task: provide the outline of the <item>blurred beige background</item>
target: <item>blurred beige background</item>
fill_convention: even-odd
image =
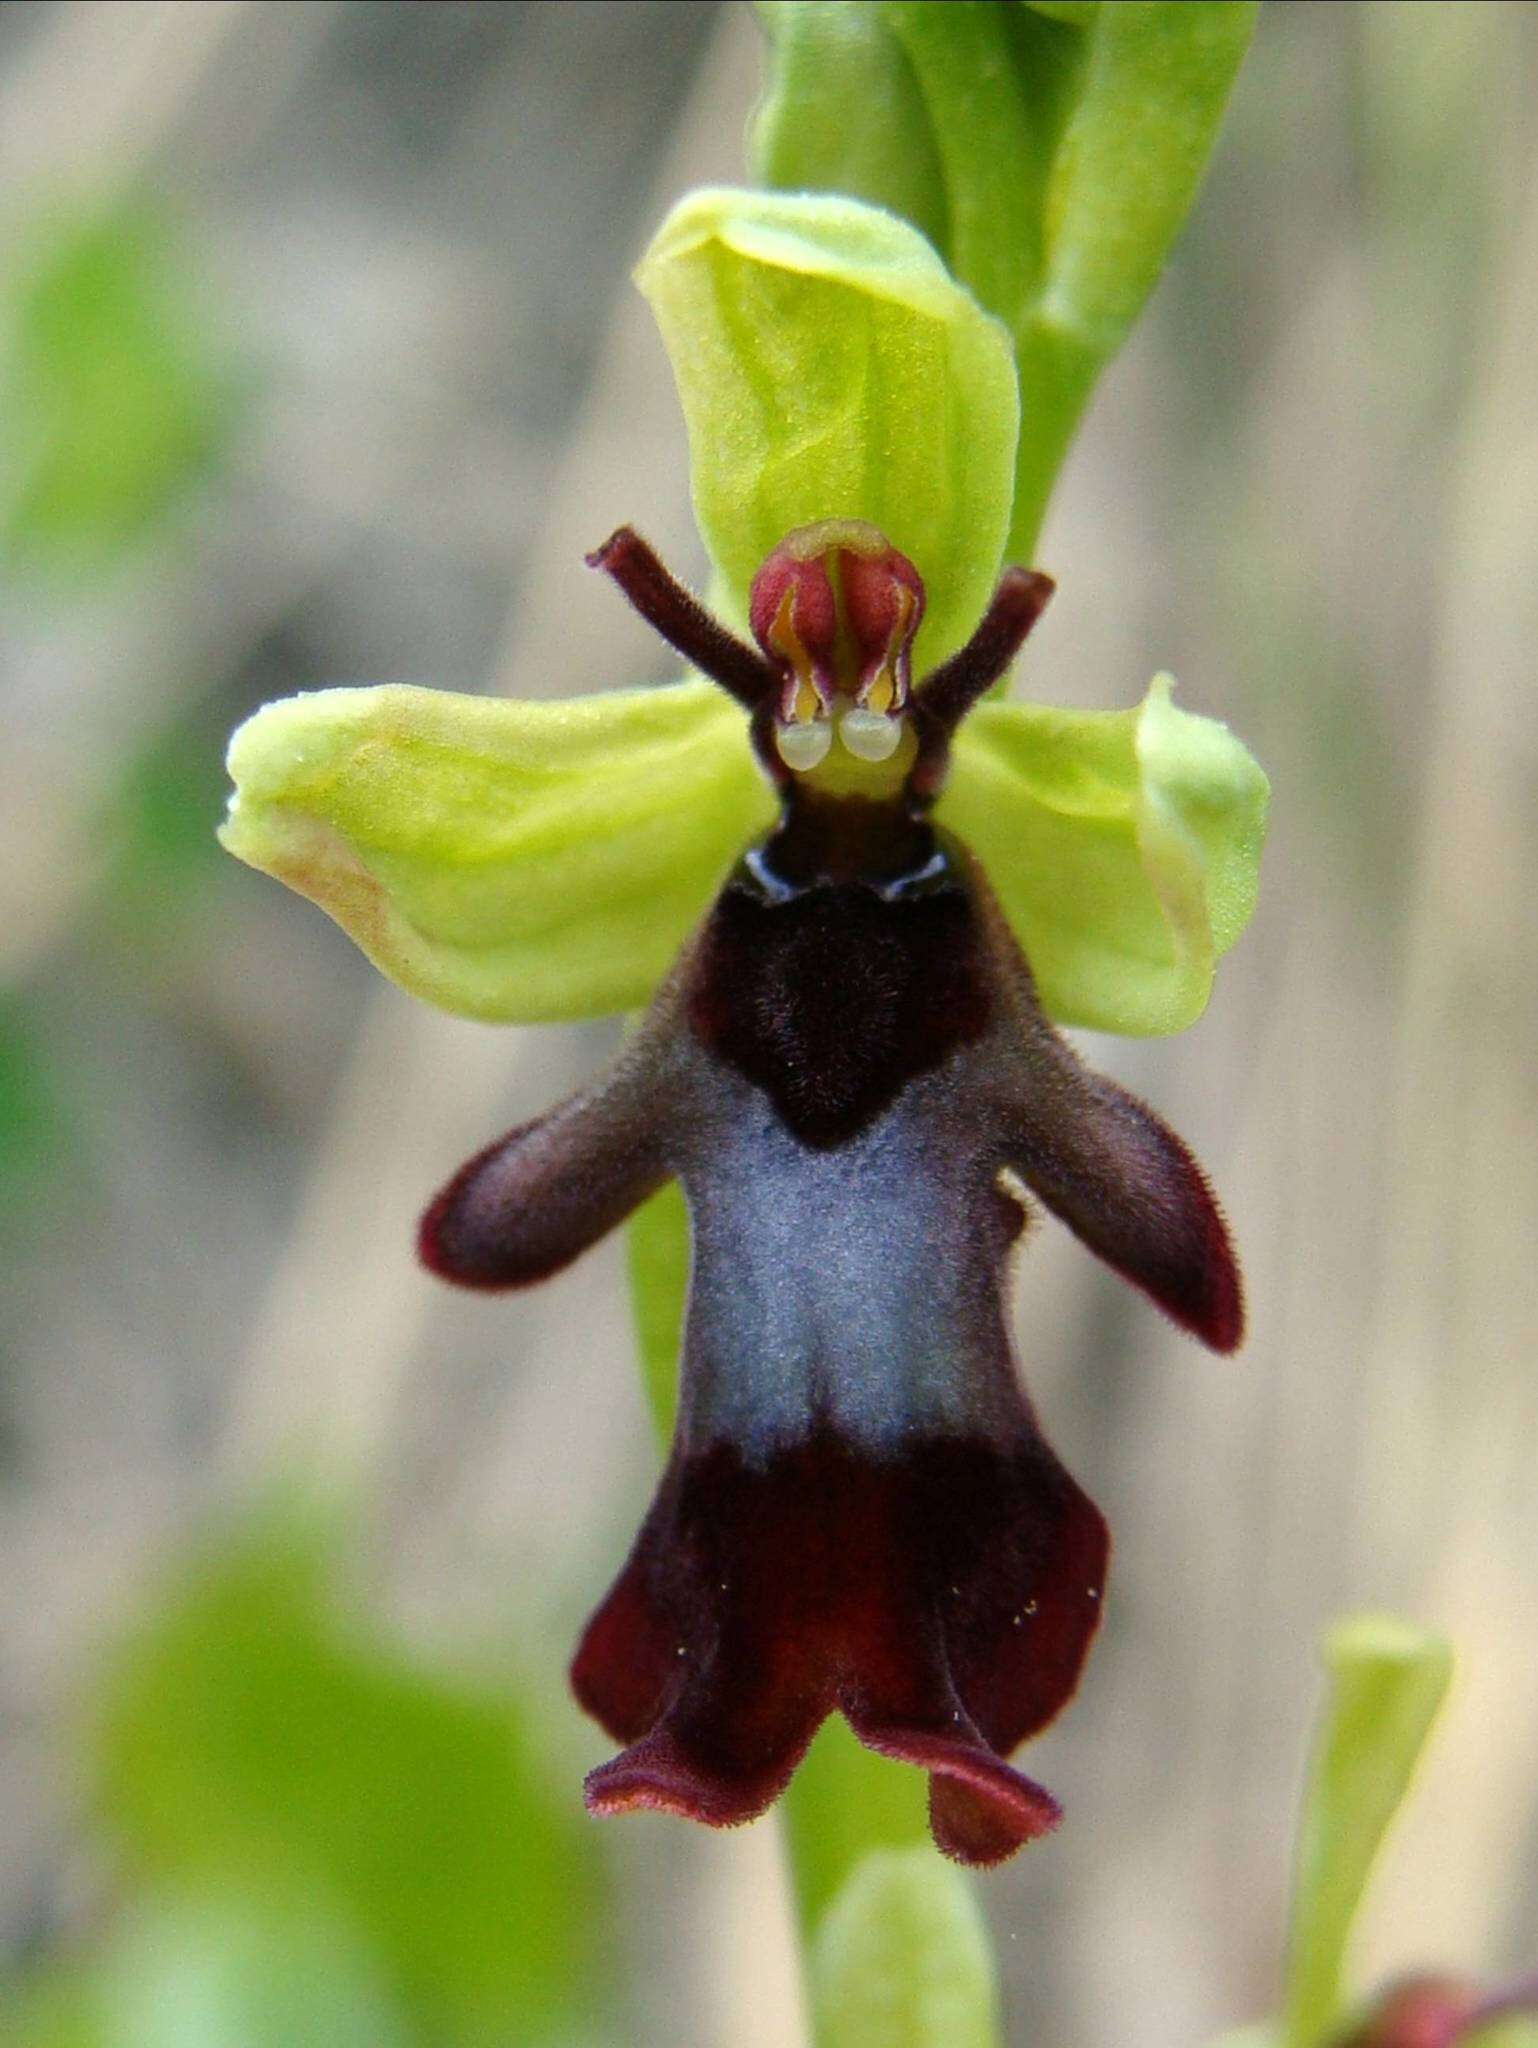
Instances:
[[[495,1032],[431,1015],[383,985],[320,915],[214,850],[223,734],[264,697],[341,681],[401,679],[552,695],[662,674],[656,648],[581,568],[582,548],[632,518],[687,572],[700,565],[665,361],[625,276],[664,203],[689,180],[742,177],[741,138],[760,68],[749,11],[683,2],[534,5],[16,0],[0,16],[0,181],[7,236],[51,192],[165,195],[181,224],[192,289],[242,388],[222,457],[161,536],[86,583],[11,572],[0,629],[0,958],[28,1141],[0,1256],[0,1944],[13,1962],[69,1942],[100,1908],[102,1871],[72,1792],[69,1727],[84,1674],[166,1547],[300,1446],[355,1475],[369,1503],[380,1604],[428,1647],[514,1642],[568,1748],[570,1797],[604,1743],[563,1701],[564,1657],[645,1506],[653,1470],[613,1245],[528,1300],[456,1299],[411,1266],[414,1213],[462,1155],[596,1066],[606,1029]],[[1273,827],[1257,924],[1225,966],[1209,1016],[1181,1040],[1091,1048],[1166,1113],[1212,1170],[1246,1258],[1254,1337],[1233,1362],[1189,1346],[1047,1225],[1021,1274],[1021,1350],[1051,1436],[1110,1519],[1118,1548],[1106,1629],[1078,1703],[1029,1763],[1069,1808],[1063,1831],[984,1886],[1007,1977],[1011,2043],[1184,2048],[1271,2002],[1318,1631],[1341,1610],[1378,1604],[1445,1626],[1462,1654],[1459,1691],[1371,1909],[1363,1975],[1432,1962],[1492,1972],[1538,1962],[1538,1278],[1538,1069],[1534,1060],[1538,573],[1538,12],[1525,0],[1270,1],[1205,196],[1141,330],[1107,379],[1066,475],[1041,550],[1061,593],[1031,646],[1022,686],[1056,703],[1125,705],[1166,665],[1191,706],[1229,719],[1273,775]],[[635,2048],[796,2048],[798,2023],[772,1826],[720,1841],[659,1819],[607,1830]]]

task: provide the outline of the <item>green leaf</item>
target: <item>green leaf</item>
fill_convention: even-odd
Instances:
[[[688,426],[695,513],[720,579],[722,608],[742,625],[752,576],[787,531],[816,520],[848,517],[870,521],[914,561],[927,584],[928,606],[915,664],[922,670],[955,649],[973,629],[996,582],[1008,523],[1018,408],[1008,338],[954,282],[921,233],[889,215],[851,200],[711,189],[688,194],[665,221],[637,273],[667,345]]]
[[[1323,1724],[1316,1740],[1300,1830],[1288,1963],[1283,2048],[1321,2048],[1343,2021],[1342,1975],[1347,1940],[1381,1843],[1406,1791],[1450,1682],[1453,1658],[1446,1642],[1392,1618],[1369,1616],[1343,1622],[1330,1632],[1324,1651],[1330,1686]]]
[[[927,236],[958,281],[1013,330],[1023,318],[1042,263],[1046,179],[1086,43],[1082,34],[1007,0],[852,0],[790,0],[763,10],[772,44],[770,88],[749,140],[756,176],[776,189],[826,189],[858,197],[906,218]]]
[[[997,1991],[987,1933],[970,1884],[961,1871],[929,1847],[873,1851],[864,1857],[840,1891],[819,1929],[810,1966],[817,2048],[996,2048],[1000,2038]]]
[[[98,1801],[133,1887],[247,1902],[265,1912],[315,1916],[349,1933],[382,1991],[407,2014],[415,2037],[482,2048],[513,2038],[534,2043],[590,2008],[592,1959],[584,1931],[599,1908],[575,1786],[548,1780],[532,1729],[503,1692],[434,1674],[365,1631],[333,1590],[332,1544],[311,1519],[276,1512],[207,1550],[133,1634],[104,1693],[95,1747]]]
[[[769,823],[773,800],[746,747],[744,715],[711,685],[697,683],[558,701],[525,702],[472,697],[406,686],[331,690],[267,705],[235,733],[228,756],[236,793],[220,837],[230,852],[317,901],[400,986],[455,1013],[495,1021],[555,1020],[608,1013],[645,1004],[736,854]]]
[[[0,321],[0,403],[6,423],[4,464],[0,472],[0,554],[19,566],[73,574],[97,572],[152,530],[211,468],[233,418],[234,384],[195,305],[191,270],[163,215],[144,204],[107,213],[58,209],[35,224],[11,259]]]
[[[1016,331],[1026,314],[1043,258],[1045,189],[1065,97],[1078,63],[1083,38],[996,0],[958,0],[937,9],[924,0],[881,0],[880,11],[909,59],[944,171],[948,224],[944,254],[951,270],[982,304]],[[1022,434],[1031,435],[1037,425],[1022,408]]]
[[[1240,742],[1220,722],[1181,711],[1172,703],[1170,678],[1160,675],[1137,710],[1079,714],[1018,702],[980,706],[960,731],[937,816],[976,853],[1032,968],[1044,1006],[1060,1022],[1135,1035],[1170,1033],[1195,1021],[1207,1003],[1216,959],[1237,940],[1253,909],[1268,796],[1267,779]]]
[[[1147,297],[1199,187],[1231,86],[1253,30],[1256,0],[1122,0],[1099,8],[1087,26],[1086,65],[1056,152],[1045,200],[1045,258],[1035,318],[1071,328],[1104,360],[1120,346]]]

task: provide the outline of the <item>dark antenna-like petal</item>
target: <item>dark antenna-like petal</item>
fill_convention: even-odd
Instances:
[[[914,693],[913,706],[920,750],[911,785],[914,796],[927,801],[936,794],[943,776],[950,740],[958,725],[992,685],[1003,676],[1055,590],[1054,580],[1040,572],[1012,566],[1005,571],[985,614],[968,642],[922,681]]]
[[[589,566],[600,568],[612,577],[639,615],[692,664],[750,711],[755,711],[779,689],[779,678],[767,659],[726,630],[670,572],[647,543],[631,528],[625,525],[585,558]]]

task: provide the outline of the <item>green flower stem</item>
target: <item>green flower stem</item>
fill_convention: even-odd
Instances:
[[[670,1182],[638,1210],[627,1227],[626,1244],[628,1274],[643,1387],[653,1424],[664,1453],[671,1440],[677,1403],[679,1363],[690,1266],[689,1223],[685,1199],[678,1182]]]
[[[1091,350],[1080,338],[1037,318],[1028,323],[1017,339],[1017,364],[1023,396],[1028,389],[1033,393],[1033,430],[1021,443],[1017,459],[1016,492],[1008,549],[1011,561],[1033,563],[1050,496],[1106,357]]]
[[[873,0],[825,0],[814,6],[799,0],[761,0],[757,11],[773,46],[770,93],[756,119],[750,150],[760,182],[775,189],[839,192],[871,200],[912,223],[942,253],[949,245],[948,201],[937,148],[914,69]]]
[[[1047,105],[1042,94],[1022,92],[1014,54],[1015,10],[988,0],[959,0],[938,9],[924,0],[889,0],[878,9],[910,62],[928,118],[947,198],[947,261],[952,272],[982,304],[1014,330],[1024,317],[1041,264],[1044,226],[1041,205],[1048,159]]]

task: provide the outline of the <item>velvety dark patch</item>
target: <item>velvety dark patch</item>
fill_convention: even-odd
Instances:
[[[530,1285],[559,1270],[627,1217],[664,1179],[662,1134],[656,1113],[659,1091],[643,1044],[632,1058],[587,1090],[491,1143],[462,1167],[436,1196],[419,1223],[418,1253],[427,1268],[462,1286],[492,1290]]]
[[[932,1772],[931,1819],[939,1846],[965,1862],[995,1862],[1056,1822],[1052,1798],[1002,1761],[1008,1752],[1051,1719],[1071,1695],[1098,1620],[1109,1541],[1101,1517],[1040,1437],[1026,1433],[1009,1446],[961,1438],[916,1438],[897,1458],[873,1458],[824,1428],[756,1468],[727,1443],[672,1462],[623,1574],[585,1632],[572,1671],[580,1702],[629,1750],[591,1775],[588,1801],[601,1813],[652,1805],[720,1825],[753,1818],[781,1791],[820,1721],[837,1708],[867,1745]]]
[[[954,1048],[979,1036],[990,1020],[989,967],[972,905],[959,883],[889,895],[863,882],[817,884],[777,899],[735,880],[718,899],[697,952],[688,998],[690,1025],[703,1041],[767,1093],[785,1124],[803,1143],[824,1149],[848,1141],[887,1108],[910,1081],[938,1065]]]

